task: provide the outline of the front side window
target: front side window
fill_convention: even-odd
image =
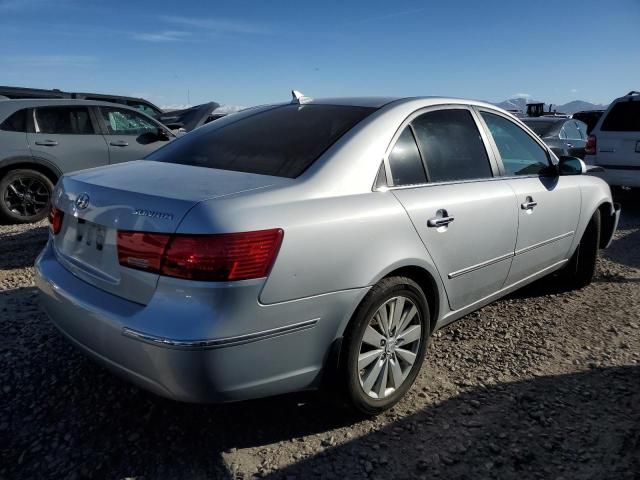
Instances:
[[[389,156],[389,165],[392,175],[394,186],[418,184],[426,183],[426,175],[417,145],[413,134],[410,127],[406,127],[399,137]]]
[[[0,124],[0,129],[5,131],[20,132],[26,132],[26,128],[27,110],[23,109],[16,112],[9,116],[5,121]]]
[[[480,112],[487,125],[499,151],[507,176],[530,175],[543,174],[550,165],[546,151],[519,126],[502,116],[486,112]]]
[[[134,135],[136,136],[151,132],[157,132],[158,126],[153,123],[142,115],[132,111],[123,109],[108,107],[99,107],[110,135]]]
[[[249,111],[214,122],[193,131],[148,156],[149,160],[291,178],[299,176],[342,136],[359,122],[376,110],[376,108],[340,105],[309,104],[305,105],[290,104],[271,108]]]
[[[126,101],[127,105],[149,116],[154,117],[157,115],[163,113],[156,110],[149,105],[145,103],[133,101]]]
[[[485,146],[475,122],[470,112],[465,109],[452,109],[448,110],[439,110],[423,114],[415,119],[412,123],[418,144],[426,165],[429,182],[437,182],[482,179],[492,177],[492,172]]]
[[[51,134],[94,134],[95,132],[90,117],[88,108],[84,107],[41,107],[34,109],[34,128],[36,133]]]

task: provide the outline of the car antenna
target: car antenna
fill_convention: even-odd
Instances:
[[[291,104],[297,104],[302,105],[300,104],[308,103],[312,101],[312,98],[308,97],[307,97],[302,93],[301,92],[296,90],[292,90],[292,97]]]

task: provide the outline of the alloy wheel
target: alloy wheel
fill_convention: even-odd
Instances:
[[[4,192],[4,202],[8,210],[14,214],[23,217],[29,217],[37,215],[47,208],[50,198],[50,192],[48,187],[38,178],[26,176],[19,176],[9,183]]]
[[[358,370],[361,387],[368,396],[377,399],[383,399],[392,394],[402,385],[407,378],[416,360],[422,336],[422,320],[418,309],[413,301],[405,296],[396,296],[384,302],[376,311],[371,318],[365,330],[361,341],[358,358]]]

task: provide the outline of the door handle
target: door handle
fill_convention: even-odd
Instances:
[[[527,200],[523,203],[521,205],[521,209],[525,210],[529,210],[532,209],[538,205],[539,204],[530,197],[527,197]]]
[[[58,142],[53,140],[47,140],[36,141],[35,143],[36,145],[45,146],[57,146],[58,144]]]
[[[110,144],[111,146],[124,147],[128,146],[130,144],[128,142],[121,140],[119,141],[114,141],[110,142]]]
[[[567,141],[566,146],[570,148],[573,147],[573,144],[568,142]]]
[[[453,222],[455,218],[451,216],[446,216],[448,217],[434,217],[428,220],[427,225],[430,227],[439,227],[448,225]]]
[[[428,227],[440,227],[449,225],[450,223],[454,221],[454,217],[448,214],[447,210],[443,209],[439,209],[436,213],[436,216],[428,219],[427,223]]]

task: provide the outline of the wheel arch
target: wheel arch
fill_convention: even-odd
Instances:
[[[39,158],[20,156],[22,157],[13,157],[0,161],[0,178],[4,177],[7,172],[18,169],[31,169],[39,172],[48,177],[52,182],[55,185],[60,177],[62,176],[62,172],[52,163],[50,161]]]

